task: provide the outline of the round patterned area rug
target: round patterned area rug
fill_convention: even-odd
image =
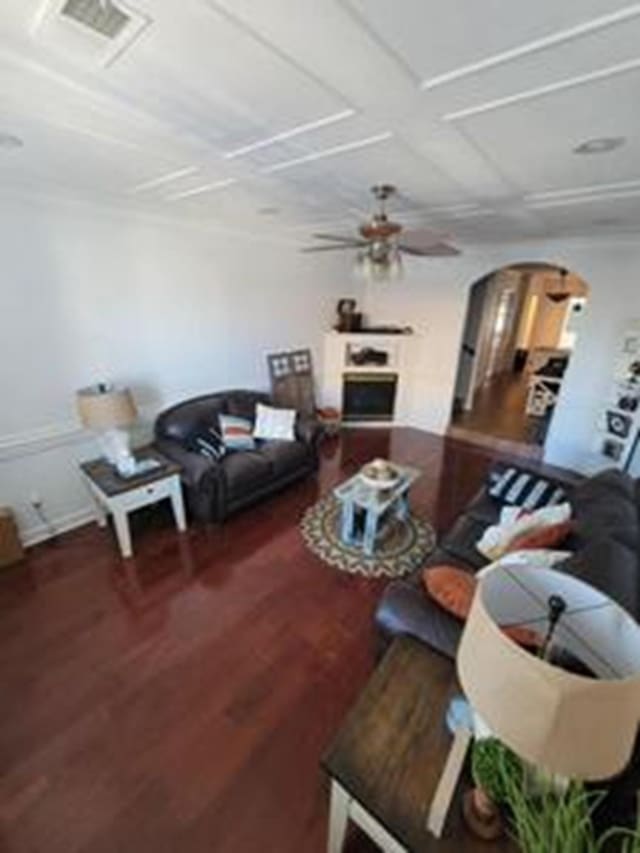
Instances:
[[[300,524],[302,534],[310,550],[330,565],[340,570],[372,577],[401,577],[419,568],[435,547],[435,533],[430,524],[412,515],[405,520],[392,519],[388,523],[377,543],[376,552],[372,557],[366,556],[360,549],[344,544],[340,537],[340,515],[341,505],[332,494],[319,501],[306,511]]]

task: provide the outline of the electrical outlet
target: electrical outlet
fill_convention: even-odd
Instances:
[[[35,509],[39,509],[42,507],[43,501],[41,496],[39,492],[33,491],[30,495],[30,502],[31,506]]]

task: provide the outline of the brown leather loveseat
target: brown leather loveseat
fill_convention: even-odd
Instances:
[[[311,473],[317,466],[317,444],[319,433],[317,423],[299,415],[296,424],[296,441],[259,441],[255,450],[237,450],[228,452],[219,462],[185,448],[189,435],[198,427],[216,426],[219,413],[246,418],[253,423],[257,402],[271,404],[270,396],[258,392],[243,390],[230,390],[202,396],[174,405],[159,415],[155,424],[155,443],[159,450],[182,467],[182,478],[189,510],[192,516],[201,521],[221,521],[231,513],[258,500]]]

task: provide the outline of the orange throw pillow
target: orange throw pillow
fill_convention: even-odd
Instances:
[[[477,584],[477,580],[473,575],[454,566],[442,565],[428,568],[423,571],[422,578],[425,589],[431,598],[443,609],[464,622],[468,616]],[[500,628],[504,633],[521,646],[537,649],[542,645],[542,638],[537,632],[523,626],[511,626]]]
[[[573,525],[571,521],[567,521],[558,524],[542,527],[521,535],[517,537],[509,543],[506,553],[520,550],[541,549],[554,548],[562,544],[562,543],[572,531]]]
[[[501,629],[504,634],[519,645],[531,649],[539,650],[543,643],[543,638],[538,632],[523,626],[503,626]]]
[[[442,565],[425,569],[422,574],[422,580],[428,594],[445,610],[462,621],[466,620],[470,609],[477,582],[473,575],[454,566]]]

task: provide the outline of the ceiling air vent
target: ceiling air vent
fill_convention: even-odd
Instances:
[[[45,0],[33,28],[33,34],[46,46],[64,53],[66,58],[74,60],[83,64],[108,66],[121,56],[151,23],[151,19],[124,0]]]
[[[120,35],[132,18],[110,0],[67,0],[61,10],[61,14],[91,29],[97,33],[107,38],[112,39]]]

